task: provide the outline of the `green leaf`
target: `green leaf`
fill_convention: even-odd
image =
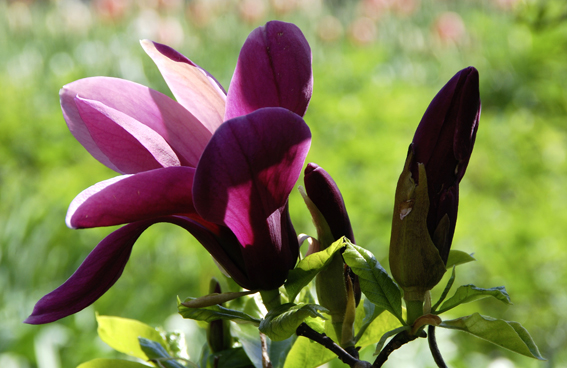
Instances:
[[[314,253],[301,260],[294,269],[289,272],[288,277],[284,285],[290,302],[292,303],[302,288],[306,286],[316,275],[330,263],[335,253],[346,246],[346,239],[343,237],[332,244],[327,248],[319,252]]]
[[[445,321],[441,323],[440,327],[464,331],[502,347],[523,355],[541,360],[546,360],[541,355],[536,345],[526,329],[517,322],[511,322],[480,315],[476,312],[475,314],[453,320]]]
[[[250,323],[257,326],[260,324],[260,320],[240,311],[230,309],[217,305],[201,308],[191,308],[184,305],[178,300],[178,312],[183,318],[192,319],[200,321],[211,322],[220,319],[227,320],[231,320],[237,323]],[[194,298],[188,298],[189,301]]]
[[[163,332],[162,335],[165,339],[168,349],[172,356],[176,357],[185,358],[189,358],[187,351],[187,345],[184,333],[178,332]]]
[[[356,345],[363,348],[369,345],[373,344],[378,343],[383,335],[389,331],[397,328],[402,327],[402,325],[399,320],[388,311],[383,311],[379,316],[375,318],[365,330],[358,340]]]
[[[305,337],[301,336],[296,340],[288,354],[283,368],[294,368],[298,367],[307,368],[313,368],[318,367],[325,363],[330,361],[336,357],[336,355],[323,346]],[[329,320],[323,321],[318,318],[314,319],[308,318],[305,322],[317,332],[327,334],[327,336],[336,341],[336,335],[332,324]]]
[[[442,305],[437,314],[443,313],[461,304],[468,303],[480,299],[489,297],[493,297],[507,304],[512,304],[504,286],[487,289],[479,288],[473,285],[464,285],[459,287],[453,296],[444,303]]]
[[[157,342],[166,348],[167,344],[157,330],[137,320],[108,316],[101,316],[97,314],[96,317],[98,324],[98,334],[101,339],[111,347],[118,351],[144,360],[148,359],[146,355],[141,349],[138,341],[138,337],[146,338]]]
[[[252,364],[257,368],[263,368],[262,357],[262,345],[260,337],[260,332],[257,327],[249,324],[244,324],[238,325],[232,324],[231,332],[233,336],[237,337]],[[267,346],[268,355],[272,364],[272,368],[282,368],[288,352],[295,340],[295,336],[291,337],[291,338],[281,341],[276,342],[266,338],[265,342]]]
[[[477,260],[472,256],[474,255],[458,250],[450,250],[446,266],[447,269],[451,269],[454,266],[471,262]]]
[[[355,342],[357,343],[370,325],[374,320],[377,317],[386,309],[378,307],[373,303],[366,298],[365,297],[363,301],[364,316],[362,322],[355,338]],[[361,313],[360,308],[360,304],[356,312],[356,316],[359,317]]]
[[[148,358],[151,361],[159,367],[168,368],[185,368],[185,366],[176,361],[160,344],[154,341],[141,337],[139,337],[139,343],[141,348]],[[191,364],[195,367],[197,365]]]
[[[221,351],[212,355],[208,356],[207,368],[211,367],[222,368],[254,368],[254,366],[251,362],[245,351],[242,347],[237,348],[233,348]]]
[[[381,351],[387,339],[394,336],[403,331],[408,330],[412,327],[408,326],[402,326],[389,331],[388,331],[382,335],[376,347],[374,355],[378,355]]]
[[[404,324],[402,316],[401,295],[401,291],[392,279],[382,267],[371,252],[364,249],[349,242],[347,248],[343,254],[345,262],[359,278],[360,287],[362,291],[370,301],[379,307],[387,310],[395,316]]]
[[[327,312],[327,309],[318,305],[301,303],[297,304],[291,303],[287,303],[271,310],[260,323],[259,330],[275,341],[281,341],[286,339],[293,335],[300,324],[308,317],[319,317],[324,319],[326,318],[319,313],[319,311]]]
[[[124,360],[120,359],[105,359],[99,358],[81,364],[76,368],[148,368],[148,366],[137,362]]]
[[[436,310],[443,301],[444,301],[448,294],[454,282],[456,274],[455,270],[457,266],[453,266],[452,273],[452,274],[440,298],[436,303],[431,309],[432,313],[435,313]]]
[[[259,291],[246,291],[242,292],[235,292],[217,293],[213,293],[202,297],[196,298],[189,298],[181,304],[187,307],[194,308],[201,308],[211,306],[218,304],[222,304],[229,301],[248,295],[255,293]]]

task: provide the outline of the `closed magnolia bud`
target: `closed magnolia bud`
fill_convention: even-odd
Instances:
[[[481,106],[479,94],[479,79],[477,69],[470,67],[459,71],[441,90],[432,101],[419,124],[412,142],[404,168],[397,185],[395,200],[390,248],[390,265],[394,278],[404,290],[406,300],[423,300],[424,293],[436,285],[444,274],[456,224],[458,205],[458,185],[464,174],[472,152],[479,122]]]
[[[342,196],[338,187],[330,175],[322,168],[310,162],[305,170],[305,176],[304,180],[306,192],[300,190],[309,209],[316,227],[321,250],[325,249],[335,241],[344,236],[354,243],[354,237],[350,222]],[[354,346],[353,326],[355,306],[360,299],[360,290],[358,278],[345,264],[340,253],[336,253],[328,266],[317,275],[316,282],[317,294],[321,305],[328,309],[331,316],[331,321],[340,341],[342,347]]]

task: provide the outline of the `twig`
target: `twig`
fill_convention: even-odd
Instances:
[[[268,350],[266,338],[266,334],[260,333],[261,346],[262,354],[262,367],[265,368],[272,368],[272,364],[270,360],[270,358],[268,354]]]
[[[436,341],[435,332],[435,326],[429,325],[428,330],[428,341],[431,352],[435,362],[439,368],[448,368],[442,357]]]
[[[373,368],[377,368],[381,367],[387,360],[390,354],[394,351],[398,349],[405,344],[409,342],[414,340],[419,337],[427,337],[423,330],[418,336],[414,335],[410,335],[407,330],[406,330],[399,333],[395,336],[390,341],[382,350],[374,362],[372,366]]]
[[[337,355],[340,360],[352,368],[357,367],[364,367],[364,363],[368,362],[363,362],[354,357],[338,345],[330,338],[324,334],[319,333],[310,327],[306,323],[302,323],[296,330],[296,335],[306,337],[322,345]]]

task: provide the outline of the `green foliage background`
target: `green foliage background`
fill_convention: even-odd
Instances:
[[[105,19],[96,16],[94,3],[74,1],[26,3],[0,1],[0,256],[0,367],[72,367],[91,358],[116,356],[96,335],[95,310],[104,315],[115,315],[188,331],[195,361],[205,339],[194,323],[176,317],[176,297],[206,295],[210,276],[221,276],[206,252],[189,234],[171,225],[155,225],[138,240],[121,280],[91,308],[47,326],[22,325],[37,300],[66,280],[94,246],[113,229],[69,230],[63,224],[67,206],[80,191],[97,182],[117,175],[90,157],[68,131],[59,108],[58,91],[63,85],[83,77],[103,75],[130,79],[171,95],[155,66],[139,46],[138,39],[148,37],[151,19],[176,20],[185,38],[174,47],[216,76],[227,89],[240,47],[251,30],[272,18],[296,23],[304,32],[313,49],[314,95],[305,119],[313,131],[313,143],[308,159],[324,167],[339,184],[351,216],[357,244],[371,250],[386,268],[394,189],[416,126],[433,96],[456,71],[473,64],[480,72],[483,109],[476,146],[461,188],[460,210],[453,248],[475,253],[478,262],[459,267],[456,283],[488,287],[505,285],[515,305],[506,307],[490,299],[450,311],[454,317],[478,312],[521,323],[531,332],[547,362],[534,362],[457,332],[438,330],[439,346],[452,367],[567,367],[567,195],[567,25],[564,21],[567,9],[562,1],[422,1],[412,13],[387,12],[373,22],[376,36],[368,45],[353,41],[349,26],[360,17],[359,2],[330,1],[314,9],[282,13],[269,6],[261,17],[245,23],[240,16],[241,2],[216,0],[224,8],[205,25],[188,15],[197,2],[179,2],[179,8],[131,6],[121,18]],[[394,353],[388,366],[433,366],[424,341],[411,344]],[[460,16],[466,30],[456,42],[442,42],[435,30],[439,16],[449,11]],[[294,191],[289,201],[296,231],[315,234],[299,194]],[[323,41],[320,21],[331,14],[342,23],[344,32],[334,41]]]

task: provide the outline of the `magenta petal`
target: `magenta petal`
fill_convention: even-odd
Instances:
[[[34,308],[33,313],[24,321],[30,324],[42,324],[52,322],[77,312],[90,305],[104,294],[120,277],[129,258],[133,245],[143,231],[154,222],[148,221],[131,224],[123,227],[110,234],[93,250],[77,270],[67,281],[55,290],[41,298]]]
[[[196,211],[206,220],[229,227],[234,233],[243,247],[248,276],[260,283],[262,288],[277,287],[296,260],[298,245],[287,209],[287,199],[299,176],[310,145],[311,134],[308,127],[299,116],[283,108],[264,108],[242,117],[236,118],[226,122],[217,130],[204,152],[196,172],[193,192]]]
[[[220,84],[206,71],[175,50],[165,45],[147,40],[144,40],[140,43],[146,52],[153,60],[156,64],[178,102],[194,115],[200,122],[208,128],[210,132],[214,132],[217,128],[224,120],[226,93]]]
[[[77,96],[75,102],[81,118],[87,127],[91,136],[100,150],[112,163],[120,173],[132,173],[165,167],[181,165],[179,160],[164,138],[150,128],[127,115],[96,101],[83,99]]]
[[[132,175],[121,176],[100,182],[80,193],[70,204],[66,218],[67,225],[72,228],[83,228],[118,225],[168,215],[195,213],[191,191],[195,169],[187,167],[172,167],[148,171]]]
[[[183,165],[196,167],[201,154],[212,134],[199,120],[174,100],[152,89],[135,83],[120,79],[104,77],[93,77],[79,80],[64,86],[59,93],[64,117],[70,130],[78,141],[98,160],[110,168],[119,171],[99,148],[82,119],[74,99],[78,94],[82,99],[97,101],[110,108],[118,111],[149,127],[163,137],[177,155]]]
[[[250,34],[241,50],[235,71],[228,91],[225,120],[244,115],[262,107],[285,107],[301,116],[305,114],[311,97],[313,86],[313,80],[311,62],[311,51],[307,41],[299,28],[293,24],[277,21],[271,21],[264,26],[256,29]]]

